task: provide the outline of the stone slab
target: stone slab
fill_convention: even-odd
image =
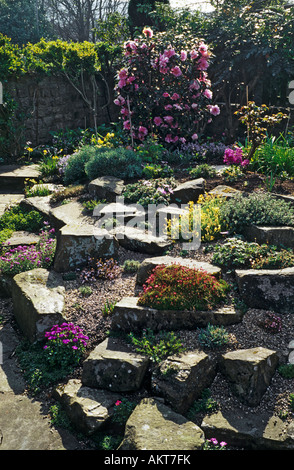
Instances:
[[[247,305],[252,308],[257,308],[274,310],[281,313],[285,312],[294,313],[294,267],[277,270],[256,270],[252,269],[246,270],[235,270],[236,279],[241,298],[242,298]]]
[[[148,307],[138,306],[138,297],[124,297],[115,305],[113,313],[111,316],[111,328],[114,330],[127,332],[134,331],[141,332],[143,328],[149,328],[154,331],[167,330],[174,330],[187,329],[192,330],[198,327],[206,327],[208,323],[218,325],[229,325],[240,322],[242,318],[242,313],[233,307],[226,307],[205,311],[185,311],[163,310],[158,310]]]
[[[294,450],[294,423],[285,422],[277,416],[266,413],[261,414],[259,413],[244,411],[240,409],[237,414],[235,411],[220,411],[205,416],[200,426],[204,432],[207,439],[216,438],[219,442],[223,441],[228,443],[228,447],[235,446],[247,450]]]
[[[157,399],[150,398],[144,399],[138,404],[126,423],[125,433],[124,438],[118,450],[152,450],[171,451],[183,450],[187,451],[192,450],[201,450],[204,443],[204,433],[196,424],[188,420],[180,414],[173,411],[167,406]]]
[[[105,390],[100,390],[87,387],[82,384],[81,380],[77,379],[71,379],[65,384],[59,386],[54,390],[53,395],[63,406],[71,422],[77,430],[87,435],[91,435],[96,432],[103,429],[113,414],[113,411],[116,401],[121,398],[117,393],[113,393]]]
[[[123,342],[118,339],[111,338],[107,338],[94,349],[83,363],[82,379],[82,383],[86,386],[93,388],[99,388],[115,392],[121,392],[134,391],[140,388],[149,364],[149,360],[147,356],[142,355],[135,353]]]
[[[158,237],[151,234],[146,233],[142,230],[136,228],[125,226],[127,227],[118,227],[114,229],[110,232],[116,237],[120,245],[124,248],[128,250],[137,252],[146,253],[151,255],[162,254],[170,247],[172,246],[173,242],[165,237]]]
[[[48,271],[42,268],[38,268],[18,274],[13,277],[11,286],[14,316],[20,328],[29,341],[33,342],[44,338],[44,332],[50,328],[55,324],[64,321],[63,315],[64,309],[64,297],[65,289],[63,285],[62,278],[56,273]]]
[[[71,271],[84,266],[87,264],[89,258],[109,258],[117,256],[118,243],[115,237],[109,234],[106,230],[97,228],[93,225],[87,224],[71,223],[60,228],[60,229],[57,235],[57,243],[54,261],[54,269],[58,272],[64,272]]]
[[[294,227],[289,226],[279,227],[260,226],[252,225],[253,226],[247,227],[243,230],[243,234],[248,241],[255,242],[259,244],[266,244],[279,246],[283,246],[287,248],[294,248]]]

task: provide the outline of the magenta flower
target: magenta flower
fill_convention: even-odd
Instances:
[[[173,95],[171,97],[172,100],[179,100],[180,99],[180,95],[177,93],[173,93]]]
[[[155,125],[158,126],[162,124],[163,122],[162,118],[160,117],[155,117],[154,120]]]
[[[171,116],[164,116],[163,118],[166,123],[168,124],[172,124],[174,118]]]
[[[220,110],[218,106],[219,105],[213,105],[209,107],[209,112],[213,115],[215,116],[220,114]]]
[[[180,56],[181,61],[185,61],[187,58],[187,52],[183,50],[182,49]]]
[[[176,66],[171,69],[171,73],[176,77],[178,77],[182,75],[182,72],[179,66]]]

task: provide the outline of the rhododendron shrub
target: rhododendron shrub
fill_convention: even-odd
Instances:
[[[204,124],[210,121],[214,115],[218,115],[220,111],[217,105],[212,105],[212,98],[211,83],[208,77],[207,71],[211,54],[204,42],[187,35],[180,35],[172,37],[170,33],[152,33],[149,28],[144,35],[124,43],[124,66],[118,73],[118,81],[115,89],[117,94],[115,102],[120,108],[120,114],[124,129],[130,136],[133,145],[143,142],[147,136],[156,136],[163,143],[168,146],[176,146],[197,140]]]

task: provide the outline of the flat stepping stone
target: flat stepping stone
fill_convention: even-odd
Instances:
[[[126,424],[124,438],[117,450],[149,450],[172,451],[183,450],[187,451],[192,450],[201,450],[203,446],[205,438],[203,431],[194,423],[188,420],[180,414],[173,411],[159,400],[151,398],[144,398],[136,407],[129,418]]]
[[[200,195],[205,193],[205,179],[201,178],[196,178],[198,179],[190,180],[177,186],[173,191],[170,198],[171,202],[175,202],[183,204],[187,203],[191,201],[197,202]]]
[[[51,197],[50,195],[42,197],[38,196],[36,196],[22,199],[19,206],[27,210],[31,210],[38,211],[46,220],[51,222],[50,217],[51,206],[50,203]]]
[[[124,181],[118,178],[110,176],[105,176],[96,179],[92,181],[88,184],[88,190],[91,196],[98,200],[106,200],[110,202],[115,202],[117,197],[121,196],[124,188]]]
[[[67,414],[71,422],[77,430],[89,436],[105,427],[105,426],[112,416],[114,407],[116,402],[120,398],[117,393],[113,393],[108,391],[95,389],[84,386],[80,380],[76,379],[71,379],[66,384],[58,386],[53,393],[54,398],[59,401]]]
[[[233,307],[219,307],[221,308],[205,311],[157,310],[152,308],[138,305],[139,297],[124,297],[115,305],[114,310],[111,316],[111,329],[115,331],[120,331],[129,332],[133,331],[140,332],[145,328],[149,328],[155,331],[167,330],[194,329],[197,327],[206,327],[208,323],[216,325],[229,325],[240,322],[242,318],[242,313]]]
[[[249,413],[239,409],[237,413],[233,411],[228,411],[224,412],[220,411],[206,415],[200,425],[205,434],[206,439],[217,437],[219,442],[223,441],[227,442],[229,446],[234,446],[248,450],[294,450],[294,425],[293,421],[290,423],[279,418],[276,414],[272,415],[265,412],[263,414],[257,413]]]
[[[247,227],[243,230],[243,234],[248,241],[255,242],[259,244],[267,244],[272,245],[283,246],[287,248],[294,248],[294,227],[288,226],[277,227],[261,226],[251,225],[253,226]]]
[[[223,355],[220,366],[221,372],[228,380],[233,393],[237,396],[239,400],[249,406],[257,406],[260,402],[269,385],[274,374],[279,361],[276,351],[260,347],[238,350],[229,352]]]
[[[25,165],[21,166],[15,165],[0,165],[0,185],[1,189],[7,187],[16,189],[24,189],[26,179],[33,179],[37,180],[41,177],[40,169],[39,165],[35,164],[30,165]]]
[[[168,405],[176,412],[183,414],[187,412],[196,399],[200,398],[204,389],[209,388],[216,375],[216,363],[206,353],[199,351],[190,351],[179,355],[174,355],[161,362],[158,367],[154,369],[151,379],[151,386],[154,394],[163,397]]]
[[[10,238],[3,242],[3,246],[10,247],[8,248],[13,248],[22,245],[36,245],[40,240],[40,236],[33,233],[28,232],[24,231],[15,231]]]
[[[83,363],[82,380],[83,385],[93,388],[100,388],[115,392],[121,392],[134,391],[140,388],[149,364],[149,357],[135,353],[130,350],[126,344],[121,341],[111,338],[107,338],[94,349]]]
[[[11,287],[14,315],[17,322],[24,335],[32,342],[45,338],[43,333],[55,324],[61,323],[64,319],[63,315],[65,302],[64,302],[65,289],[63,285],[62,278],[56,273],[47,271],[46,269],[38,268],[15,275],[12,280]]]
[[[132,251],[150,254],[163,254],[173,243],[165,237],[158,237],[136,228],[125,226],[127,227],[117,227],[110,232],[117,238],[120,245],[126,249]]]
[[[146,281],[155,267],[160,265],[169,266],[175,264],[193,269],[199,270],[203,270],[219,279],[222,272],[220,268],[209,263],[185,258],[168,256],[158,256],[160,257],[147,258],[141,262],[137,274],[136,282],[140,285],[143,285]]]
[[[286,312],[293,313],[294,295],[294,267],[277,270],[256,270],[252,269],[246,270],[236,270],[235,274],[238,287],[241,297],[248,307],[274,310],[281,313]]]
[[[114,236],[108,233],[106,230],[97,228],[93,225],[87,224],[81,224],[77,223],[72,223],[61,227],[57,235],[57,242],[54,263],[54,269],[58,272],[64,272],[71,271],[84,266],[87,264],[89,258],[109,258],[117,256],[118,243]]]
[[[84,208],[83,204],[77,201],[72,201],[54,208],[49,208],[49,214],[50,220],[53,226],[58,230],[62,227],[73,223],[78,224],[85,224],[89,225],[94,223],[94,219],[92,217],[84,215]]]

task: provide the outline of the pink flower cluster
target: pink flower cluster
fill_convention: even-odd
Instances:
[[[242,148],[238,147],[234,149],[228,148],[226,149],[224,155],[224,163],[228,164],[229,165],[239,165],[243,167],[245,167],[249,164],[249,160],[247,159],[243,159],[243,153]]]
[[[114,103],[120,107],[120,115],[123,122],[123,127],[134,139],[143,142],[148,135],[156,134],[159,140],[172,145],[185,143],[197,139],[202,125],[220,112],[219,107],[211,103],[212,98],[211,83],[207,75],[210,53],[207,46],[201,41],[196,41],[190,44],[186,43],[187,49],[183,49],[183,41],[171,45],[162,34],[157,36],[149,27],[143,30],[144,37],[127,41],[124,45],[125,64],[118,73],[116,91],[117,95]]]

